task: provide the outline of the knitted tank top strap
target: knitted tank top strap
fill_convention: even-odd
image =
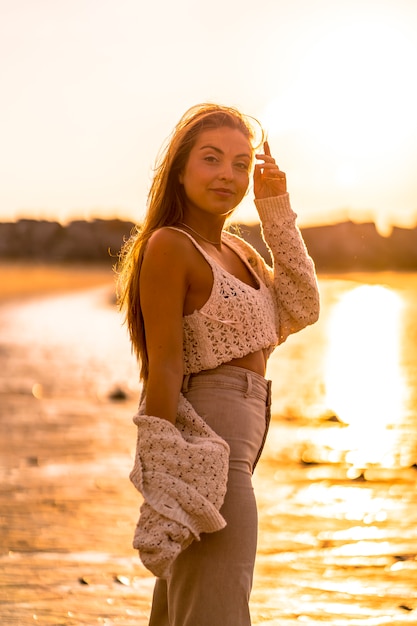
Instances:
[[[214,270],[218,268],[218,264],[214,260],[197,242],[192,235],[181,229],[174,226],[169,226],[165,227],[180,232],[187,236],[191,241],[199,252],[200,252],[211,267]]]

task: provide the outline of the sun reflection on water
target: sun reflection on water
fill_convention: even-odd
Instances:
[[[344,294],[334,309],[329,325],[329,345],[325,369],[326,403],[347,427],[340,438],[344,448],[349,450],[346,459],[348,463],[359,467],[372,463],[394,464],[393,453],[393,428],[403,420],[405,407],[406,387],[401,366],[401,299],[394,291],[379,285],[363,285]]]

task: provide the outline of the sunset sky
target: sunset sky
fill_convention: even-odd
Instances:
[[[382,230],[391,224],[410,226],[417,225],[417,0],[212,0],[208,3],[179,0],[0,0],[0,73],[1,105],[0,126],[0,221],[27,217],[55,219],[65,222],[74,218],[113,217],[141,221],[155,158],[160,147],[183,112],[197,102],[212,101],[235,106],[259,119],[268,132],[271,148],[281,168],[286,171],[293,204],[301,225],[347,220],[375,220]],[[246,200],[238,216],[251,222],[257,218],[251,202]]]

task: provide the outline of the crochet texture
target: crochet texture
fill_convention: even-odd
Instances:
[[[227,272],[216,263],[194,242],[212,267],[213,273],[213,288],[209,299],[201,309],[183,318],[184,374],[195,373],[207,369],[212,369],[223,363],[261,349],[267,349],[269,354],[290,335],[317,321],[319,312],[319,297],[314,264],[309,256],[300,232],[295,223],[296,217],[290,206],[289,194],[278,197],[255,201],[262,223],[262,233],[273,260],[273,267],[269,266],[255,249],[241,238],[227,232],[223,234],[224,242],[230,247],[250,266],[260,282],[260,289],[254,289]]]
[[[181,394],[179,404],[176,425],[157,417],[141,414],[141,409],[133,419],[138,428],[135,462],[129,478],[144,498],[134,536],[133,545],[138,551],[143,564],[158,577],[169,577],[172,564],[179,553],[204,532],[216,532],[227,524],[219,512],[226,492],[229,458],[229,445],[213,431],[195,411],[192,406]]]

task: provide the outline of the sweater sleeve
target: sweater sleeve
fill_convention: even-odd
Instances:
[[[201,533],[215,532],[225,527],[226,523],[220,511],[226,493],[229,463],[229,445],[211,429],[184,396],[180,394],[176,425],[161,418],[144,414],[145,395],[133,420],[137,427],[137,441],[134,465],[129,478],[144,498],[134,534],[133,545],[137,550],[144,565],[158,577],[168,577],[174,560],[191,542],[200,538]]]
[[[273,291],[276,310],[277,329],[279,343],[284,342],[288,336],[317,321],[319,314],[319,293],[314,264],[309,255],[301,234],[296,224],[296,215],[290,206],[289,193],[279,196],[254,201],[260,217],[263,238],[271,254],[273,261],[272,269],[265,263],[261,269],[264,280]]]

